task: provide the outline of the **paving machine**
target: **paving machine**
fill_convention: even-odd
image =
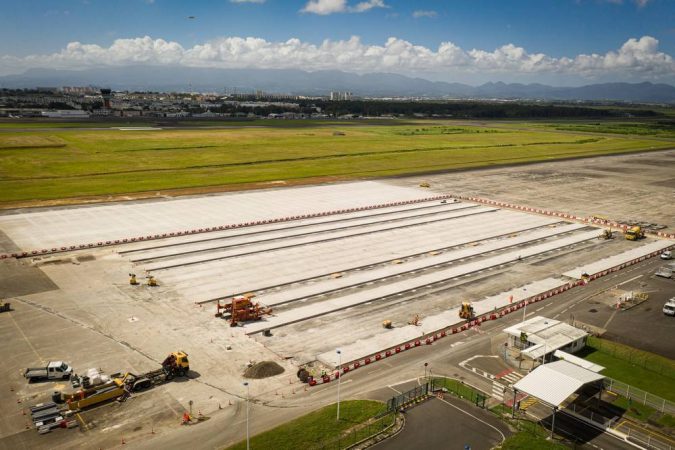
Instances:
[[[260,320],[264,315],[268,315],[272,313],[272,309],[264,306],[259,303],[252,301],[253,295],[248,295],[244,296],[237,296],[229,300],[225,300],[222,304],[219,300],[216,306],[217,308],[216,317],[221,317],[229,320],[232,327],[239,325],[239,323],[249,321]]]
[[[466,320],[470,320],[474,318],[475,318],[475,312],[473,307],[471,303],[469,302],[462,302],[459,312],[459,317]]]

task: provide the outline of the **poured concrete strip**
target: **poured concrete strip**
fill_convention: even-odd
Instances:
[[[592,231],[566,237],[527,248],[519,249],[503,254],[488,258],[470,262],[416,277],[395,282],[340,297],[285,311],[261,321],[245,325],[246,334],[251,334],[320,316],[361,304],[408,292],[413,292],[418,289],[455,278],[518,261],[522,258],[526,258],[590,240],[597,240],[598,232],[594,230]]]
[[[42,211],[0,215],[0,228],[19,248],[26,250],[57,247],[63,245],[80,244],[138,236],[167,233],[188,229],[242,222],[242,217],[247,221],[254,221],[276,217],[292,216],[395,202],[420,199],[428,196],[429,192],[418,188],[399,187],[373,181],[361,182],[231,193],[174,199],[119,203],[93,206],[58,208]]]
[[[565,276],[576,279],[581,279],[583,273],[594,275],[613,268],[625,263],[652,254],[650,253],[659,252],[672,246],[674,242],[663,240],[656,240],[643,245],[637,244],[636,248],[631,249],[621,253],[611,256],[564,273]]]
[[[216,251],[206,254],[182,257],[166,261],[161,261],[144,265],[146,271],[156,271],[202,263],[217,260],[221,260],[246,255],[273,251],[293,247],[310,245],[326,241],[334,241],[361,235],[370,235],[384,231],[396,229],[421,226],[426,224],[451,220],[467,216],[491,213],[499,210],[495,208],[475,207],[467,210],[451,211],[438,215],[431,219],[421,220],[414,218],[399,221],[394,224],[376,224],[365,227],[358,231],[351,230],[290,238],[280,242],[256,244],[255,241],[249,242],[243,242],[239,245],[251,244],[241,248],[234,248]]]
[[[322,280],[312,284],[265,295],[258,296],[258,300],[268,306],[274,306],[300,300],[319,295],[326,294],[339,290],[402,275],[414,271],[421,270],[463,259],[482,255],[494,251],[516,246],[578,230],[587,227],[581,224],[569,224],[558,228],[538,230],[511,238],[506,238],[486,243],[482,245],[445,252],[439,255],[431,256],[402,264],[382,267],[378,269],[357,273],[342,278]]]
[[[340,346],[344,363],[361,359],[420,337],[452,326],[464,324],[465,320],[459,318],[459,307],[454,307],[441,313],[421,318],[421,326],[408,325],[387,330],[383,329],[377,334],[367,339],[359,340],[351,344]],[[545,293],[567,283],[557,278],[547,278],[494,295],[472,303],[478,316],[483,314],[509,306],[527,298]],[[335,349],[318,355],[317,359],[325,364],[335,365]]]
[[[382,217],[365,217],[344,222],[321,223],[296,229],[283,228],[271,231],[255,231],[251,229],[246,232],[234,233],[230,236],[224,236],[218,239],[211,239],[207,241],[188,244],[170,245],[159,248],[137,251],[130,255],[126,252],[122,252],[133,262],[141,262],[149,260],[178,256],[201,252],[210,251],[254,243],[260,243],[270,241],[277,241],[290,238],[342,231],[386,223],[390,223],[410,219],[430,219],[434,217],[451,211],[462,210],[480,207],[474,204],[450,204],[441,206],[438,210],[428,211],[402,211]]]
[[[302,282],[337,272],[354,271],[397,259],[423,255],[431,251],[472,243],[548,226],[555,226],[555,220],[538,216],[521,214],[506,210],[500,210],[491,215],[490,221],[485,221],[480,215],[459,219],[449,228],[444,222],[410,229],[395,230],[372,236],[358,236],[347,240],[326,242],[307,247],[290,248],[268,254],[264,253],[240,257],[235,260],[210,262],[202,265],[170,270],[162,272],[162,280],[192,299],[203,301],[246,292],[257,291],[291,283]],[[299,273],[303,274],[302,278],[297,277]]]
[[[450,205],[457,204],[458,200],[448,200],[445,204],[437,200],[427,202],[397,206],[386,207],[378,209],[348,212],[335,215],[298,219],[291,222],[272,223],[257,225],[252,228],[229,229],[209,232],[208,234],[202,234],[174,236],[152,241],[146,241],[126,244],[118,253],[126,255],[141,251],[197,243],[215,241],[236,236],[262,234],[274,231],[300,229],[316,225],[354,221],[360,219],[370,217],[383,217],[407,211],[424,212],[446,207]],[[472,206],[479,206],[473,203],[462,203]]]

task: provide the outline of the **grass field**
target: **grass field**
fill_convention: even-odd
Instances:
[[[675,141],[659,141],[632,135],[600,136],[543,130],[506,129],[487,126],[470,126],[428,121],[416,123],[392,122],[388,125],[337,125],[308,123],[303,126],[270,128],[250,127],[223,129],[168,130],[148,131],[93,130],[3,131],[0,135],[0,204],[15,206],[29,201],[148,192],[162,190],[216,186],[243,187],[247,184],[284,180],[290,183],[316,179],[350,179],[451,170],[556,159],[660,149],[675,147]]]
[[[605,367],[603,374],[610,377],[671,401],[675,401],[675,391],[671,388],[675,380],[675,362],[657,355],[603,339],[591,337],[588,341],[588,345],[579,355],[590,361]]]
[[[265,449],[288,450],[317,448],[335,442],[335,448],[345,448],[351,443],[355,443],[371,435],[370,430],[362,425],[384,409],[385,405],[379,402],[366,400],[352,400],[340,402],[341,420],[336,422],[336,405],[330,405],[313,412],[263,433],[253,436],[250,440],[250,449]],[[246,448],[246,442],[242,441],[228,448],[228,450],[242,450]],[[394,416],[390,414],[382,419],[388,419],[390,425]],[[338,443],[336,439],[340,437],[345,438]],[[328,446],[324,448],[333,448],[333,446]]]

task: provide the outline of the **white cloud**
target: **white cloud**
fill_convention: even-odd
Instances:
[[[352,13],[360,13],[368,11],[375,8],[389,8],[389,6],[385,4],[384,0],[366,0],[358,3],[353,6],[348,5],[346,0],[309,0],[305,6],[300,12],[307,13],[311,13],[319,15],[327,15],[335,13],[343,13],[347,12]]]
[[[347,5],[346,0],[310,0],[300,12],[311,13],[321,15],[328,15],[334,13],[345,12],[347,9]]]
[[[430,10],[417,10],[412,13],[413,18],[425,18],[423,17],[430,18],[434,18],[438,15],[436,11]]]
[[[358,3],[353,7],[348,8],[349,12],[361,13],[370,10],[374,8],[388,8],[389,6],[385,4],[383,0],[369,0]]]
[[[391,36],[383,45],[367,45],[357,37],[338,41],[326,40],[317,45],[296,39],[276,42],[254,37],[225,37],[187,48],[175,42],[145,36],[141,38],[116,39],[110,47],[73,42],[57,53],[20,57],[0,56],[0,74],[19,73],[29,68],[83,69],[92,67],[121,66],[138,64],[155,65],[178,65],[192,67],[238,68],[291,68],[307,70],[325,70],[336,69],[362,73],[378,71],[420,75],[495,75],[511,77],[554,75],[594,78],[610,77],[635,80],[658,80],[675,81],[675,62],[671,56],[658,50],[658,39],[648,36],[628,39],[619,49],[602,54],[586,54],[557,58],[541,53],[532,53],[512,44],[507,44],[491,51],[478,49],[465,50],[451,42],[444,42],[434,49]]]
[[[259,4],[265,3],[266,0],[229,0],[231,3],[240,4],[246,3]]]

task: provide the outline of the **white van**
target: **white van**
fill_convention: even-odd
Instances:
[[[664,304],[662,312],[666,315],[671,316],[675,316],[675,297],[673,297]]]

